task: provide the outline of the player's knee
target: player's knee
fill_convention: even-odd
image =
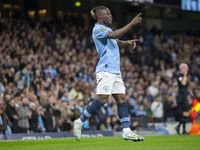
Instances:
[[[119,104],[127,102],[127,100],[122,98],[118,98],[120,99],[116,99],[116,102]]]
[[[109,96],[110,95],[97,95],[97,98],[102,105],[106,103]]]
[[[119,100],[119,103],[123,103],[128,101],[127,100],[122,98],[122,99]]]

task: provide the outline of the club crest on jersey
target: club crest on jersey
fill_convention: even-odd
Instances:
[[[109,87],[108,86],[104,86],[103,89],[106,93],[107,92],[109,91]]]
[[[100,30],[102,32],[106,32],[106,29],[102,27]]]

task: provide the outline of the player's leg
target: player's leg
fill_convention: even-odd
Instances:
[[[74,121],[74,137],[78,140],[80,140],[81,136],[81,131],[83,123],[89,118],[90,118],[91,114],[92,114],[103,105],[105,104],[109,96],[110,94],[111,96],[111,91],[113,83],[112,84],[113,79],[112,81],[113,76],[105,72],[100,72],[99,74],[98,72],[96,76],[97,80],[97,99],[93,100],[86,108],[80,117],[80,118]]]
[[[143,137],[138,135],[134,133],[130,130],[130,121],[127,106],[127,102],[125,98],[125,87],[120,74],[115,76],[115,81],[113,85],[112,92],[111,90],[112,95],[116,101],[117,103],[118,116],[119,116],[122,128],[123,128],[123,133],[122,137],[127,140],[141,141],[145,139]]]
[[[74,129],[73,134],[74,132],[74,137],[79,141],[81,137],[81,132],[82,126],[85,121],[90,118],[91,114],[92,114],[104,104],[105,104],[105,103],[107,100],[109,95],[99,95],[98,94],[97,99],[93,100],[86,108],[80,117],[80,118],[74,121]]]
[[[180,127],[182,123],[182,121],[178,122],[180,123],[175,127],[175,129],[178,135],[180,135]]]
[[[188,135],[189,134],[186,130],[186,124],[190,117],[188,116],[190,116],[190,112],[188,111],[186,111],[183,117],[183,121],[182,119],[183,125],[183,129],[182,134],[184,135]]]
[[[121,127],[123,128],[123,132],[122,136],[124,140],[142,141],[144,140],[144,137],[143,137],[132,132],[130,128],[130,121],[128,112],[127,107],[127,103],[124,97],[126,96],[123,94],[113,94],[112,96],[114,97],[117,103],[117,108],[119,119],[120,117]]]
[[[179,115],[179,122],[177,126],[176,125],[175,129],[178,135],[180,135],[180,128],[182,124],[182,119],[183,121],[182,117],[183,119],[183,113],[182,104],[182,100],[183,98],[181,94],[178,94],[177,96],[177,100],[178,104],[177,111]]]
[[[183,123],[183,129],[182,134],[184,135],[188,135],[188,133],[187,133],[185,128],[186,124],[185,120]]]
[[[188,134],[185,127],[186,127],[186,122],[189,120],[190,116],[190,109],[191,109],[187,99],[187,94],[182,95],[184,96],[183,99],[182,107],[183,109],[183,116],[182,120],[183,124],[183,130],[182,134],[184,135],[188,135]]]
[[[80,117],[80,119],[83,123],[84,122],[89,118],[90,118],[91,114],[92,114],[98,109],[105,104],[109,96],[110,95],[97,95],[97,99],[94,99],[86,108]]]

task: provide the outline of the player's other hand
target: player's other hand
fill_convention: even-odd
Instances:
[[[132,26],[137,25],[137,24],[142,22],[142,20],[141,13],[139,13],[131,22]]]
[[[132,39],[134,40],[129,40],[128,42],[129,46],[130,44],[132,48],[135,49],[137,45],[136,44],[137,41],[139,41],[139,39]]]

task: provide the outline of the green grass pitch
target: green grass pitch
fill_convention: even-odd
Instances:
[[[187,135],[183,136],[173,135],[170,135],[166,136],[146,136],[144,141],[143,142],[139,142],[127,141],[123,140],[122,137],[113,137],[91,138],[82,138],[81,141],[76,141],[76,140],[72,138],[58,139],[42,140],[38,140],[16,141],[0,141],[0,150],[200,150],[200,135]]]

